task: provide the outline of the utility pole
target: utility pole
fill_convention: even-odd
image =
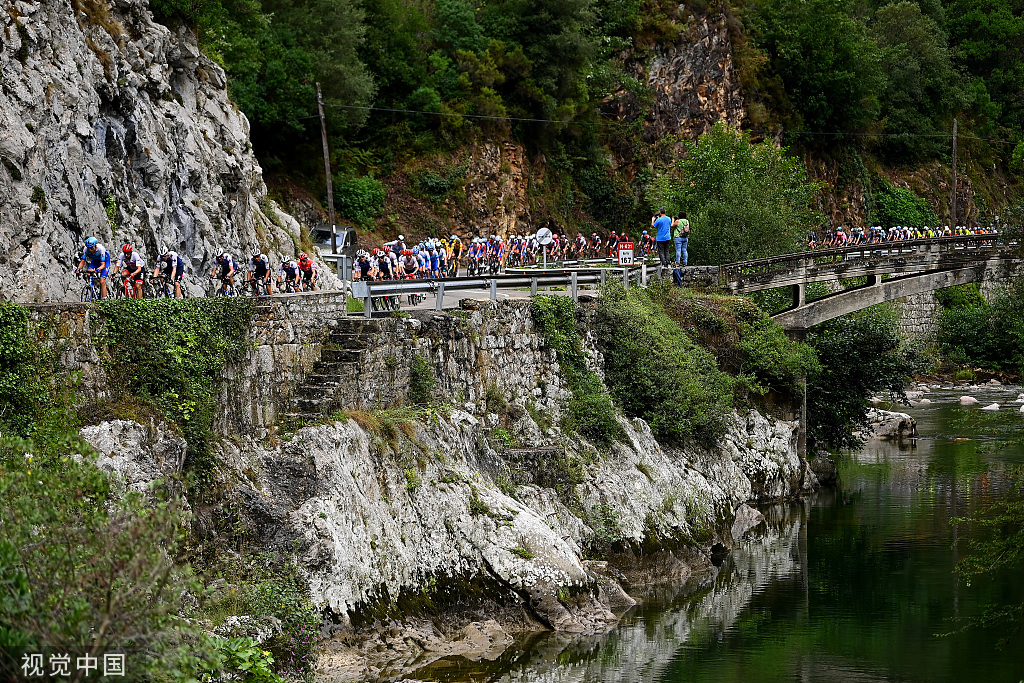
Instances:
[[[319,82],[316,83],[318,109],[321,127],[327,194],[329,219],[331,226],[331,240],[332,254],[337,254],[337,245],[332,180],[329,157],[329,152],[322,95]]]
[[[953,125],[952,169],[951,213],[951,223],[950,227],[955,233],[956,229],[957,203],[957,120],[955,117]]]

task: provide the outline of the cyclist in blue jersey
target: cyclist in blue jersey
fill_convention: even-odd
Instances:
[[[85,248],[76,271],[76,275],[84,271],[89,274],[97,276],[100,281],[100,299],[107,299],[106,281],[111,265],[111,258],[109,252],[93,236],[85,240]]]

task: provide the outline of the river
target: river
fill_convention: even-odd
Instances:
[[[1007,472],[1024,461],[1021,447],[999,447],[994,426],[1024,424],[1016,399],[1020,387],[992,387],[970,391],[984,405],[996,401],[1005,406],[996,414],[956,405],[964,390],[935,390],[926,395],[933,403],[905,409],[918,420],[919,437],[910,443],[871,441],[862,451],[845,456],[840,465],[841,485],[802,502],[763,509],[768,521],[742,540],[713,580],[653,592],[610,633],[592,637],[540,634],[507,650],[495,661],[473,662],[459,657],[439,661],[413,675],[428,681],[672,683],[686,681],[1018,681],[1024,678],[1024,649],[1019,641],[997,650],[999,632],[975,630],[944,636],[992,601],[1024,600],[1024,582],[1019,571],[966,583],[956,581],[952,568],[966,550],[965,533],[948,522],[1000,496],[1008,486]]]

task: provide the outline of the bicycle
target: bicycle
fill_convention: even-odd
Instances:
[[[84,278],[85,282],[81,291],[81,302],[91,302],[101,300],[99,287],[96,282],[100,277],[94,272],[89,272],[88,270],[80,273],[76,272],[76,275],[80,275]]]
[[[215,278],[211,277],[208,279],[212,282],[218,279],[221,281],[221,286],[215,290],[214,296],[218,296],[233,297],[238,296],[235,286],[230,283],[230,279],[226,277],[221,278]]]
[[[113,293],[115,299],[132,299],[136,298],[136,292],[133,279],[127,274],[127,270],[124,270],[120,275],[120,287],[115,287]]]
[[[268,284],[266,280],[254,278],[248,278],[243,287],[243,294],[253,296],[268,296],[270,293]]]
[[[164,276],[153,276],[150,281],[154,292],[154,298],[173,298],[174,294],[172,285],[168,282],[168,278]]]

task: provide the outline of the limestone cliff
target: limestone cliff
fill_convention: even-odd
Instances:
[[[224,70],[198,50],[194,35],[187,29],[173,31],[154,21],[145,0],[39,0],[6,1],[0,43],[0,231],[0,296],[25,301],[60,301],[77,298],[70,273],[88,236],[95,236],[115,252],[124,241],[133,241],[148,263],[165,250],[176,250],[188,261],[190,286],[196,294],[215,254],[225,251],[244,257],[257,245],[275,260],[298,253],[299,225],[267,200],[261,169],[250,149],[247,118],[228,100]]]
[[[293,557],[334,635],[320,663],[330,676],[364,680],[383,671],[404,672],[431,659],[485,642],[498,648],[513,631],[542,629],[593,634],[608,629],[646,584],[715,574],[714,561],[763,518],[747,504],[792,498],[814,485],[815,479],[798,457],[796,423],[750,409],[734,415],[714,448],[658,444],[644,420],[619,418],[624,437],[601,448],[562,428],[562,410],[572,393],[554,352],[534,328],[527,301],[473,302],[470,310],[364,321],[345,317],[338,297],[294,295],[260,303],[246,356],[226,369],[220,401],[214,490],[202,500],[190,500],[195,544]],[[145,488],[146,482],[181,467],[183,444],[171,429],[110,419],[81,431],[101,454],[101,466],[116,473],[121,490]],[[88,306],[37,307],[40,338],[63,344],[62,364],[82,377],[81,401],[110,393],[91,338],[97,331]],[[409,387],[427,374],[434,378],[433,408],[409,407]],[[604,361],[591,334],[581,328],[587,365],[601,375]],[[287,419],[297,411],[309,424],[290,432]],[[259,635],[257,619],[235,620],[254,628],[231,631]],[[388,623],[388,645],[378,648],[383,623]],[[576,324],[585,329],[588,318],[583,310]]]

